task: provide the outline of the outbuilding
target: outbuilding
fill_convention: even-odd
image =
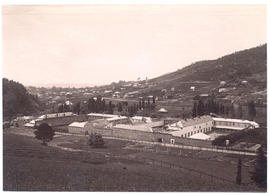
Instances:
[[[85,133],[85,128],[84,130],[85,125],[89,122],[74,122],[69,125],[68,126],[68,132],[71,133],[77,134],[81,134]]]

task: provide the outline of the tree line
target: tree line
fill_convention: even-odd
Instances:
[[[238,105],[237,110],[235,108],[233,103],[229,104],[220,103],[213,98],[211,98],[205,101],[202,100],[194,101],[193,106],[192,113],[192,117],[200,116],[204,115],[208,115],[211,113],[212,113],[226,117],[237,118],[242,119],[243,117],[243,109],[241,104]],[[254,101],[252,100],[247,103],[248,111],[248,119],[253,121],[256,115],[256,109]]]

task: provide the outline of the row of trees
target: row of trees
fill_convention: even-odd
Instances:
[[[155,104],[154,103],[150,103],[150,99],[146,100],[148,101],[143,100],[136,103],[129,104],[126,102],[120,102],[115,105],[110,101],[106,104],[105,100],[103,99],[100,96],[96,98],[91,98],[85,103],[78,102],[71,107],[64,104],[59,106],[58,108],[58,112],[66,112],[71,111],[77,114],[84,114],[92,112],[97,113],[105,113],[112,114],[116,111],[122,115],[130,116],[134,116],[139,110],[143,110],[145,113],[149,113],[155,108]]]
[[[195,101],[193,105],[192,114],[193,117],[205,115],[212,113],[228,117],[237,118],[243,119],[243,110],[242,105],[237,106],[237,110],[235,109],[234,104],[227,104],[219,103],[212,98],[206,101],[198,100],[200,101]],[[253,121],[256,115],[256,109],[254,101],[250,101],[247,105],[248,109],[248,119]]]

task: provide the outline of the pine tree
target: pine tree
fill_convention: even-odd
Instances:
[[[243,115],[242,105],[239,105],[238,111],[239,115],[239,119],[242,119]]]
[[[192,117],[196,117],[197,115],[197,102],[195,101],[193,105],[192,113]]]
[[[203,102],[200,100],[199,100],[197,108],[197,115],[201,116],[205,114],[205,108]]]
[[[239,158],[238,162],[238,166],[236,180],[236,184],[241,185],[241,178],[242,180],[241,176],[242,162],[240,158]]]
[[[255,106],[254,101],[250,101],[248,104],[248,111],[250,119],[251,120],[253,121],[255,116],[256,116],[256,110]]]
[[[250,173],[252,174],[251,178],[257,185],[257,186],[261,188],[266,189],[267,185],[267,160],[264,154],[263,148],[261,147],[260,147],[257,154],[255,169],[253,172]]]

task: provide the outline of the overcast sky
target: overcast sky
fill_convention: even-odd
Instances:
[[[129,5],[124,6],[114,5],[100,5],[74,6],[3,6],[3,76],[20,82],[26,85],[37,85],[49,83],[59,83],[74,84],[78,83],[103,84],[121,80],[135,80],[139,77],[145,77],[152,78],[181,68],[199,60],[214,59],[230,53],[260,45],[266,43],[266,6],[260,5],[242,5],[222,6],[206,5],[202,6],[196,5],[164,5],[160,6],[156,5]]]

